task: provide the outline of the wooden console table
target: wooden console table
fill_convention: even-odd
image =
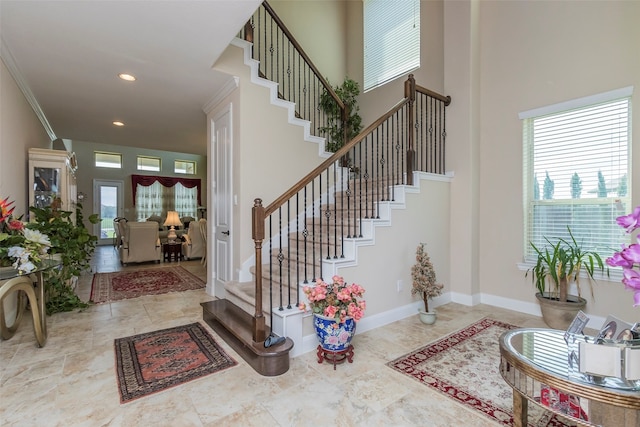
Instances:
[[[503,378],[513,389],[514,427],[527,427],[528,401],[539,403],[541,390],[545,387],[553,390],[574,404],[583,404],[585,418],[571,416],[567,411],[569,405],[560,405],[555,408],[544,405],[540,405],[545,409],[563,416],[580,425],[589,426],[622,427],[640,427],[640,388],[621,380],[609,378],[604,382],[569,367],[568,349],[563,331],[547,329],[516,329],[504,333],[500,338],[500,350],[501,356],[500,371]]]
[[[45,260],[40,268],[27,275],[22,275],[18,274],[18,270],[12,269],[8,269],[0,271],[0,334],[3,339],[8,340],[14,335],[22,319],[26,306],[22,296],[25,294],[29,303],[33,318],[33,324],[35,336],[39,347],[43,347],[46,343],[47,333],[44,282],[43,274],[45,270],[59,265],[60,261],[50,260]],[[4,305],[4,300],[13,293],[17,293],[17,309],[16,316],[12,325],[8,327],[5,320]],[[35,277],[35,282],[31,279]]]

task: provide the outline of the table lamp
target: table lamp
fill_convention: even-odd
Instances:
[[[177,211],[168,211],[166,219],[163,226],[170,226],[169,232],[167,237],[170,242],[174,242],[177,237],[175,230],[175,226],[180,226],[181,224]]]

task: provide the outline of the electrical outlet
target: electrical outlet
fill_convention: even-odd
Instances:
[[[398,280],[397,283],[397,292],[402,292],[404,288],[403,280]]]

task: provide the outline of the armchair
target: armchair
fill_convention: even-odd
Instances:
[[[124,227],[127,221],[127,219],[123,217],[117,217],[113,219],[115,236],[114,239],[114,245],[116,248],[120,248],[122,244],[123,235]]]
[[[200,230],[200,226],[198,221],[191,221],[187,232],[182,235],[183,240],[182,245],[182,253],[185,259],[200,258],[204,256],[205,243],[203,240]]]
[[[132,262],[140,262],[153,261],[160,262],[162,254],[157,223],[153,222],[127,222],[124,228],[123,238],[123,242],[119,252],[120,256],[120,260],[123,265]]]

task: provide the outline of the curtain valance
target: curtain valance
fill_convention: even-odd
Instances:
[[[138,184],[144,186],[150,186],[156,181],[165,187],[172,187],[179,183],[183,185],[184,187],[189,188],[197,187],[197,195],[198,205],[201,206],[201,179],[176,177],[169,177],[146,175],[138,175],[132,174],[131,177],[132,183],[133,205],[135,206],[137,187]]]

